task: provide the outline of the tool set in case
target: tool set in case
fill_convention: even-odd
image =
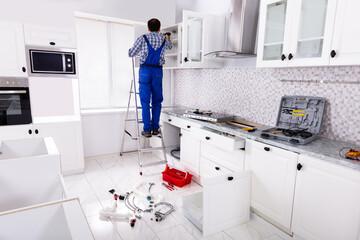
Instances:
[[[320,130],[323,115],[325,107],[325,99],[320,97],[300,96],[282,96],[276,123],[276,127],[268,129],[262,131],[261,137],[266,138],[283,140],[292,143],[304,145],[316,139]]]

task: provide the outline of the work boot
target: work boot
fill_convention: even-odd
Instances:
[[[142,133],[141,134],[147,138],[150,138],[152,136],[151,131],[142,131]]]
[[[160,129],[155,129],[155,127],[152,131],[152,135],[158,135],[160,133],[159,130]]]

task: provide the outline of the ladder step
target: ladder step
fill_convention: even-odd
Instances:
[[[153,148],[149,148],[139,149],[139,152],[149,152],[161,150],[165,150],[165,148],[163,147],[155,147]]]
[[[134,91],[130,91],[132,92],[128,92],[130,93],[134,93]],[[139,94],[139,92],[135,92],[135,94]]]
[[[165,160],[162,160],[158,161],[141,163],[141,167],[152,166],[152,165],[163,164],[167,164],[167,161]]]
[[[124,121],[136,121],[136,119],[127,119]],[[143,123],[142,119],[140,119],[139,118],[138,123]]]

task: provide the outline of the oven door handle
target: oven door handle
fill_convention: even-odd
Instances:
[[[0,94],[25,94],[28,92],[25,90],[0,90]]]

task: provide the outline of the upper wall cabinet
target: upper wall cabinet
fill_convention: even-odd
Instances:
[[[330,65],[360,65],[360,27],[356,24],[360,23],[360,0],[338,0],[337,5],[336,15],[336,19],[334,27],[334,32],[331,53],[329,54],[330,58]]]
[[[41,26],[26,24],[24,25],[25,41],[26,45],[36,45],[54,47],[76,48],[76,36],[75,32],[70,29],[55,28],[53,27]]]
[[[24,43],[23,28],[21,23],[0,22],[0,76],[15,77],[23,77],[27,76],[26,69],[25,50]]]
[[[300,66],[327,65],[329,61],[336,6],[336,0],[265,0],[261,2],[260,17],[259,41],[257,63],[257,67],[275,67]]]
[[[188,67],[205,67],[204,54],[217,50],[225,48],[225,17],[212,15],[189,11],[183,11],[182,43],[182,55],[180,59],[181,66]]]

